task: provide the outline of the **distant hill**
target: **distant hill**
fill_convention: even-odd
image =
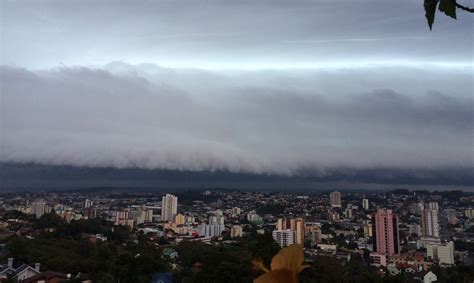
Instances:
[[[300,172],[293,176],[287,176],[245,173],[234,173],[226,171],[201,171],[153,170],[137,168],[100,168],[65,166],[49,165],[26,163],[0,163],[0,191],[68,189],[93,188],[113,188],[154,190],[165,189],[222,188],[260,190],[312,190],[353,189],[364,190],[405,188],[438,189],[461,189],[467,191],[474,191],[474,169],[423,170],[393,169],[368,169],[360,170],[344,168],[337,168],[323,171],[315,170],[308,170]]]

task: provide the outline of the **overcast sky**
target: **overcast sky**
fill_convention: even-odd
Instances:
[[[236,171],[291,173],[303,168],[349,167],[364,168],[385,167],[418,168],[469,167],[474,165],[473,55],[474,17],[459,10],[457,21],[437,13],[433,31],[428,30],[421,0],[382,1],[378,0],[279,0],[69,1],[0,1],[1,34],[0,81],[2,85],[0,135],[2,144],[0,160],[74,165],[187,169],[225,169]]]

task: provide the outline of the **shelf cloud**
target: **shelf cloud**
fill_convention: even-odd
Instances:
[[[155,169],[204,170],[227,170],[233,172],[272,173],[290,175],[309,169],[321,170],[338,167],[363,168],[472,168],[474,158],[473,145],[474,120],[471,72],[470,68],[421,70],[414,67],[387,67],[377,66],[364,68],[269,70],[254,71],[181,69],[164,68],[153,64],[132,65],[121,62],[115,62],[99,67],[60,67],[49,69],[29,69],[4,66],[0,68],[1,94],[1,141],[0,162],[32,162],[57,165],[70,165],[96,167],[109,166],[119,168],[134,167]]]

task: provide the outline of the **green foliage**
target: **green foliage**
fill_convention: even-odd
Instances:
[[[120,243],[125,243],[131,240],[131,236],[132,236],[130,228],[131,227],[119,225],[115,226],[110,230],[106,232],[107,237],[111,240]]]
[[[171,271],[170,261],[178,264],[179,268],[173,270],[175,282],[251,282],[261,274],[252,268],[252,260],[261,258],[268,268],[272,259],[280,249],[269,233],[258,234],[254,227],[247,237],[236,239],[234,244],[220,245],[211,245],[200,242],[182,241],[176,248],[179,255],[178,259],[164,259],[160,248],[147,242],[147,236],[140,232],[136,236],[137,241],[132,241],[133,235],[127,226],[115,226],[109,222],[95,219],[74,221],[68,224],[60,222],[54,215],[46,215],[38,220],[36,224],[42,227],[56,227],[56,232],[44,233],[34,239],[29,239],[17,236],[10,238],[6,243],[6,257],[14,257],[17,261],[32,264],[41,261],[43,268],[74,274],[81,273],[95,282],[138,282],[149,282],[149,277],[152,273]],[[317,256],[311,258],[313,265],[300,274],[300,282],[407,282],[404,274],[397,276],[381,276],[361,258],[354,258],[347,263],[330,257]],[[440,282],[472,282],[474,278],[474,267],[466,266],[458,266],[442,269],[436,266],[432,269],[438,276]],[[102,233],[108,237],[108,241],[93,243],[88,239],[88,235]],[[471,250],[473,246],[465,242],[455,242],[456,249]],[[334,240],[341,246],[347,245],[343,236],[335,235]],[[363,258],[368,259],[369,251],[365,250]]]
[[[5,220],[12,219],[28,220],[32,217],[20,211],[16,210],[10,210],[5,212],[4,212],[2,216],[2,220],[7,221]]]
[[[458,265],[446,268],[441,268],[438,264],[431,267],[431,271],[437,275],[438,279],[437,283],[447,283],[468,282],[474,282],[474,266]]]
[[[184,241],[179,244],[177,248],[179,255],[180,264],[184,270],[175,274],[177,282],[251,282],[259,275],[252,270],[251,260],[261,258],[267,266],[270,266],[271,259],[278,252],[280,248],[273,239],[270,234],[261,234],[253,233],[248,237],[239,239],[235,245],[219,246],[213,246],[198,242]],[[200,265],[202,269],[197,271],[195,267],[196,263]]]
[[[320,256],[314,257],[314,262],[311,267],[302,271],[299,276],[299,282],[303,283],[336,282],[352,282],[356,283],[377,282],[407,282],[406,278],[402,275],[398,276],[384,276],[380,275],[373,269],[358,258],[352,259],[348,262],[344,262],[332,257]]]
[[[58,215],[53,211],[53,212],[48,213],[44,214],[36,221],[35,226],[37,229],[52,228],[58,228],[62,226],[66,223],[65,220]]]
[[[212,246],[200,242],[184,241],[179,244],[177,248],[179,255],[180,263],[184,270],[175,275],[178,282],[251,282],[255,276],[252,271],[251,264],[252,256],[248,250],[240,248],[237,246]],[[195,268],[199,263],[200,269]]]
[[[463,251],[467,251],[471,253],[474,253],[474,242],[459,241],[455,241],[454,244],[454,245],[457,251],[458,250]]]
[[[325,222],[321,227],[321,231],[324,233],[328,233],[330,232],[331,224],[327,222]]]
[[[62,225],[58,227],[55,233],[57,237],[79,237],[83,234],[105,234],[111,230],[112,225],[98,219],[82,219],[77,221],[72,221],[67,225]]]
[[[258,234],[254,231],[248,237],[240,239],[237,245],[240,248],[246,250],[250,252],[253,259],[261,258],[265,265],[269,266],[274,255],[276,255],[280,249],[280,246],[277,244],[269,233],[262,234]]]
[[[285,206],[281,204],[267,204],[263,205],[260,205],[256,210],[257,214],[262,215],[266,214],[277,215],[284,214],[285,212],[286,206]]]
[[[41,262],[44,268],[74,274],[81,273],[86,274],[95,282],[149,282],[149,275],[155,272],[165,272],[170,270],[170,266],[162,257],[161,251],[157,248],[144,242],[137,244],[128,241],[132,237],[130,229],[120,226],[111,226],[107,223],[102,224],[97,220],[81,220],[62,225],[53,233],[46,233],[34,239],[29,239],[18,237],[11,238],[6,244],[6,257],[13,257],[19,261],[31,264]],[[110,237],[109,241],[94,243],[89,241],[85,235],[98,233],[102,232]],[[47,223],[51,223],[49,217],[43,219]]]
[[[16,260],[22,261],[26,261],[27,245],[27,239],[17,236],[10,238],[6,245],[7,257],[13,256]]]
[[[474,233],[474,226],[472,226],[468,228],[465,232],[468,233]]]

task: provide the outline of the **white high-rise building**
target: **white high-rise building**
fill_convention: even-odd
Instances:
[[[330,203],[332,207],[340,207],[342,206],[341,199],[341,193],[337,191],[330,193]]]
[[[369,200],[365,198],[362,200],[362,206],[364,210],[368,210],[369,208]]]
[[[275,230],[272,232],[272,236],[277,244],[278,244],[282,247],[290,246],[291,245],[295,243],[296,236],[296,232],[289,229],[285,230]]]
[[[446,242],[448,243],[438,244],[430,244],[426,246],[428,259],[429,258],[433,259],[438,260],[441,265],[452,265],[455,263],[454,258],[454,243],[452,242]]]
[[[93,201],[89,199],[86,199],[84,203],[84,208],[89,208],[93,206]]]
[[[213,237],[219,237],[225,229],[225,225],[223,224],[210,224],[202,223],[197,226],[197,229],[200,236]]]
[[[210,225],[215,224],[220,224],[224,225],[224,221],[225,219],[223,215],[213,215],[215,216],[210,216],[208,220]]]
[[[32,213],[37,217],[35,218],[40,218],[42,215],[46,213],[46,203],[42,201],[36,201],[32,203]]]
[[[146,223],[153,222],[153,210],[147,208],[142,206],[143,207],[139,207],[136,216],[136,222],[137,224],[141,224]]]
[[[439,206],[437,202],[430,202],[426,205],[425,206],[426,208],[431,209],[438,210],[439,208]]]
[[[130,210],[128,209],[121,209],[117,211],[116,210],[115,221],[115,225],[129,226],[132,230],[133,229],[135,220],[130,217]]]
[[[423,210],[422,209],[421,218],[421,226],[423,237],[435,238],[439,238],[440,236],[439,230],[438,215],[438,205],[436,202],[432,202],[428,204],[427,204]]]
[[[469,219],[473,219],[474,217],[474,210],[473,208],[469,208],[465,210],[465,216],[469,218]]]
[[[123,209],[116,211],[115,220],[115,224],[118,225],[119,225],[122,220],[128,220],[130,219],[129,214],[129,210],[127,209]]]
[[[162,197],[162,202],[161,219],[164,221],[173,221],[176,214],[177,214],[178,198],[174,195],[170,194],[166,194],[166,195]]]

